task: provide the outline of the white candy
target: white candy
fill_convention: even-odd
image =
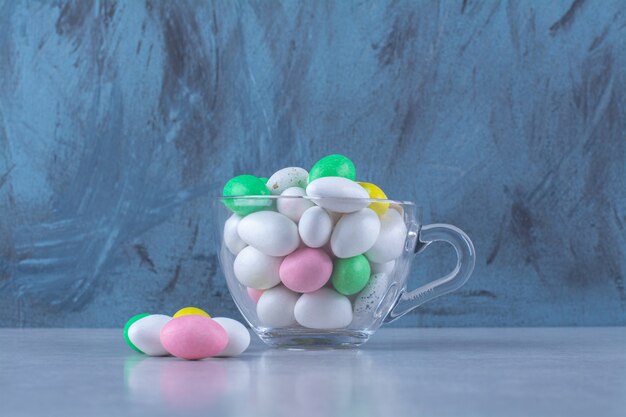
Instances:
[[[389,279],[389,275],[382,273],[371,275],[368,285],[356,296],[354,307],[354,314],[358,316],[362,314],[373,314],[384,296],[388,288]]]
[[[284,168],[274,173],[267,181],[266,185],[273,195],[280,195],[285,190],[291,187],[297,187],[306,188],[308,177],[308,173],[305,169],[298,167],[287,167],[289,168]]]
[[[395,209],[389,209],[381,218],[381,226],[380,233],[374,245],[366,252],[366,256],[370,261],[378,263],[385,263],[397,258],[402,255],[407,234],[407,228],[401,215]]]
[[[326,209],[342,213],[349,213],[357,211],[368,206],[370,203],[364,200],[369,198],[368,192],[361,186],[355,182],[343,177],[322,177],[311,182],[306,188],[306,194],[310,197],[315,204]]]
[[[299,294],[292,291],[281,285],[280,285],[264,292],[257,303],[257,315],[262,325],[270,327],[286,327],[295,324],[294,308],[299,297]]]
[[[324,287],[314,292],[303,294],[299,299],[295,305],[294,313],[297,321],[302,326],[315,329],[333,329],[347,327],[351,322],[353,317],[352,306],[349,299],[330,288]]]
[[[240,237],[243,241],[259,250],[267,255],[274,256],[284,256],[294,251],[300,245],[300,240],[297,227],[295,223],[283,214],[271,211],[259,211],[248,215],[240,220],[237,230]]]
[[[233,213],[225,223],[224,228],[224,242],[229,251],[233,254],[236,255],[244,248],[248,245],[239,237],[237,230],[238,225],[241,219],[241,217]]]
[[[160,342],[160,333],[162,328],[172,319],[170,316],[159,314],[154,314],[142,318],[134,322],[128,329],[128,338],[137,348],[147,355],[152,356],[165,356],[169,354]]]
[[[285,190],[281,193],[281,197],[284,196],[287,198],[279,198],[277,202],[277,210],[298,224],[303,213],[309,208],[315,205],[309,200],[305,198],[296,198],[306,195],[304,188],[296,187],[292,187]],[[290,197],[297,197],[295,198],[289,198]]]
[[[283,259],[282,257],[274,257],[264,254],[252,246],[248,246],[241,251],[235,259],[233,267],[235,276],[241,284],[251,288],[263,290],[273,287],[280,282],[279,269]]]
[[[332,220],[327,211],[320,207],[315,206],[308,209],[303,213],[298,226],[299,233],[302,240],[306,245],[312,248],[318,248],[324,246],[330,238],[332,230],[333,224]]]
[[[395,266],[395,260],[390,261],[385,263],[382,263],[370,262],[371,269],[371,273],[372,275],[382,273],[387,274],[391,274],[392,271]]]
[[[342,216],[343,214],[344,213],[333,212],[335,211],[326,210],[332,221],[332,225],[334,226]]]
[[[349,258],[363,253],[370,249],[377,240],[381,227],[378,215],[372,210],[367,207],[356,212],[344,215],[337,223],[331,236],[331,248],[334,254],[340,258]]]
[[[244,352],[248,347],[250,343],[250,334],[247,328],[241,323],[230,318],[220,317],[214,317],[213,320],[223,327],[228,336],[228,345],[216,356],[227,357],[237,356]]]

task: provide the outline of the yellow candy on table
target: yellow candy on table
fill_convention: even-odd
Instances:
[[[198,315],[205,316],[210,318],[211,316],[203,310],[195,307],[186,307],[177,311],[173,316],[173,318],[176,318],[181,316],[190,315]]]
[[[377,186],[375,184],[363,182],[357,182],[368,192],[370,199],[382,199],[386,201],[387,197],[383,191]],[[375,202],[367,206],[374,211],[380,216],[381,216],[387,212],[389,205],[389,203]]]

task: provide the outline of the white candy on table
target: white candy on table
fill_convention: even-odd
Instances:
[[[228,345],[216,356],[221,357],[228,357],[237,356],[244,352],[248,347],[250,343],[250,334],[247,328],[241,323],[233,319],[224,317],[214,317],[213,320],[223,327],[228,336]]]
[[[353,316],[352,307],[349,299],[330,288],[324,287],[316,291],[302,294],[295,305],[294,314],[297,322],[302,326],[315,329],[332,329],[343,328],[349,325],[352,321]]]
[[[279,271],[283,258],[266,255],[252,246],[248,246],[241,251],[235,259],[233,267],[235,275],[239,282],[247,287],[262,290],[273,287],[280,282]]]
[[[152,314],[135,321],[128,329],[128,338],[132,343],[137,348],[147,355],[152,356],[165,356],[169,354],[160,342],[160,335],[161,329],[173,318],[169,316],[161,314]]]
[[[389,278],[389,274],[379,273],[371,276],[367,285],[357,296],[354,303],[354,315],[367,314],[373,314],[384,296],[388,288]]]
[[[259,211],[248,215],[240,220],[237,230],[241,239],[249,245],[270,256],[284,256],[294,251],[300,245],[300,240],[296,224],[286,216],[280,213],[269,211]]]
[[[372,210],[368,208],[364,208],[356,212],[343,215],[341,219],[337,222],[331,236],[331,248],[334,254],[340,258],[349,258],[363,253],[367,251],[373,246],[377,239],[379,234],[381,225],[378,215]]]
[[[346,178],[340,177],[322,177],[311,182],[306,188],[306,193],[316,205],[332,211],[343,213],[349,213],[357,211],[368,206],[370,203],[364,200],[369,198],[368,192],[361,186],[355,182]]]
[[[305,198],[298,198],[306,195],[304,188],[296,187],[291,187],[281,192],[281,197],[288,197],[286,198],[279,198],[277,202],[277,210],[293,221],[297,223],[300,221],[301,217],[306,210],[314,206],[314,204],[309,200]],[[294,198],[288,198],[290,197],[296,197]]]
[[[248,245],[239,237],[237,230],[238,225],[241,219],[241,217],[236,214],[232,214],[226,221],[224,227],[224,242],[229,251],[233,254],[236,255],[244,248]]]
[[[372,247],[366,252],[366,256],[370,261],[378,263],[384,263],[395,259],[402,255],[407,235],[407,227],[401,215],[394,209],[389,209],[381,218],[381,225],[380,232],[376,241]]]
[[[299,233],[302,240],[306,245],[312,248],[318,248],[324,246],[329,240],[332,232],[333,224],[331,217],[325,209],[317,206],[313,206],[305,211],[300,219],[298,226]]]
[[[262,325],[270,327],[286,327],[295,324],[296,320],[294,314],[294,309],[300,295],[281,285],[275,287],[265,291],[261,296],[257,304],[257,316]]]
[[[305,188],[307,185],[308,173],[305,169],[298,167],[287,167],[275,172],[267,181],[266,185],[273,195],[280,195],[285,190],[292,187],[296,187]]]
[[[395,260],[391,260],[391,261],[383,263],[370,262],[371,269],[371,273],[372,275],[381,273],[390,274],[395,266],[396,261]]]

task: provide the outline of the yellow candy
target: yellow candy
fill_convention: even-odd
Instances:
[[[377,186],[375,184],[363,182],[358,182],[368,193],[370,198],[375,199],[382,199],[386,200],[388,198],[383,191]],[[380,216],[381,216],[387,212],[389,205],[389,203],[385,203],[375,202],[376,203],[371,203],[368,207],[374,211]]]
[[[177,311],[173,316],[173,318],[176,318],[181,316],[190,315],[198,315],[205,316],[210,318],[211,317],[209,314],[202,310],[198,308],[194,307],[186,307]]]

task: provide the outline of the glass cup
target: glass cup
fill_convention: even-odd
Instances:
[[[355,347],[364,343],[383,324],[396,320],[426,302],[456,290],[465,284],[472,272],[475,264],[475,250],[469,237],[461,230],[453,225],[443,224],[421,225],[422,210],[412,202],[404,201],[369,199],[316,198],[304,196],[247,196],[243,197],[220,197],[215,218],[218,222],[219,259],[230,293],[240,312],[260,338],[269,346],[292,348],[325,348]],[[268,325],[259,319],[257,312],[257,301],[246,286],[241,283],[235,274],[234,265],[237,255],[230,250],[224,240],[225,222],[233,215],[238,222],[241,216],[236,216],[226,207],[250,207],[252,211],[276,211],[281,199],[285,203],[297,203],[301,200],[307,200],[321,207],[334,207],[339,200],[363,206],[374,204],[388,205],[388,210],[397,210],[406,228],[402,250],[398,257],[385,265],[369,262],[372,275],[366,287],[357,294],[345,296],[351,302],[352,318],[349,324],[340,328],[309,328],[294,322],[285,326]],[[422,253],[429,244],[436,241],[448,242],[455,250],[458,261],[451,272],[416,289],[408,290],[407,284],[411,263],[418,253]],[[326,251],[334,263],[337,258],[327,243],[319,249]],[[347,215],[328,211],[334,219],[333,231],[339,218]],[[333,289],[333,285],[330,281],[323,287]],[[307,246],[301,240],[299,248]]]

